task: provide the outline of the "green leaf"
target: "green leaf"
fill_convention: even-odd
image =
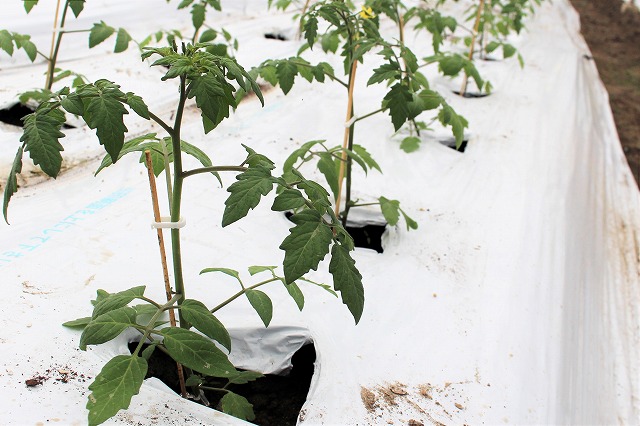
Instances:
[[[208,376],[221,377],[229,377],[235,375],[236,370],[227,357],[211,340],[199,334],[189,330],[175,327],[169,327],[160,331],[164,337],[164,344],[170,356],[176,361],[186,367]]]
[[[289,294],[293,299],[298,307],[301,312],[304,307],[304,301],[305,303],[304,295],[297,284],[294,282],[288,284],[283,283]]]
[[[90,31],[89,40],[89,48],[92,48],[103,42],[108,38],[115,32],[115,28],[108,26],[103,20],[99,23],[94,23],[94,24]]]
[[[31,62],[34,62],[37,56],[37,48],[35,44],[29,39],[32,38],[28,35],[23,35],[14,33],[13,38],[14,36],[14,41],[17,47],[21,48],[25,51]]]
[[[114,50],[115,53],[119,53],[125,51],[127,49],[132,38],[128,32],[123,28],[119,28],[116,39],[116,42]]]
[[[399,130],[409,117],[408,103],[412,100],[411,94],[406,86],[398,83],[394,85],[384,97],[383,104],[389,111],[395,131]]]
[[[251,421],[255,419],[255,415],[253,411],[253,407],[246,398],[243,397],[232,392],[226,392],[220,401],[222,406],[222,411],[227,414],[234,416],[242,420]]]
[[[200,274],[207,273],[216,272],[220,272],[229,276],[233,277],[241,283],[241,278],[240,280],[239,272],[235,270],[227,268],[223,268],[214,267],[210,268],[206,268],[201,271]]]
[[[273,305],[271,300],[268,295],[261,291],[252,289],[247,289],[245,293],[251,305],[256,311],[260,317],[266,327],[268,327],[273,315]]]
[[[295,189],[285,189],[276,197],[273,204],[271,208],[274,211],[284,211],[295,210],[305,205],[305,199],[303,194],[299,190]]]
[[[69,0],[69,5],[75,17],[77,18],[83,10],[85,5],[85,0]]]
[[[382,196],[378,198],[379,200],[381,211],[385,219],[389,225],[394,226],[398,223],[400,215],[399,206],[399,201],[395,200],[390,200]]]
[[[24,145],[23,143],[18,150],[15,157],[5,186],[3,198],[3,215],[6,222],[8,223],[7,210],[8,212],[8,205],[12,196],[16,193],[18,189],[17,180],[17,174],[21,173],[22,167],[22,161]]]
[[[463,68],[465,63],[465,58],[459,55],[450,55],[442,58],[439,62],[439,67],[442,73],[447,76],[454,76],[458,75]]]
[[[356,324],[359,322],[364,308],[364,289],[362,283],[362,277],[355,265],[355,261],[351,257],[349,252],[346,248],[339,244],[335,244],[332,249],[329,271],[333,277],[334,286],[335,290],[340,292],[342,300],[354,317]]]
[[[200,386],[204,383],[203,379],[199,376],[195,375],[192,375],[188,377],[189,378],[185,381],[185,385],[188,387]]]
[[[119,335],[126,329],[136,325],[135,321],[137,315],[135,309],[127,306],[125,306],[112,310],[93,318],[87,326],[85,327],[81,337],[79,346],[81,350],[86,350],[86,345],[95,345],[107,342],[113,339]]]
[[[126,142],[123,146],[118,155],[118,159],[122,158],[125,155],[132,152],[138,152],[143,151],[147,149],[151,150],[153,145],[160,143],[156,136],[156,133],[149,133],[151,134],[146,134]],[[95,175],[96,175],[103,169],[114,164],[110,156],[111,155],[106,155],[103,159],[98,169],[96,170]],[[151,143],[144,143],[147,141],[155,141]]]
[[[309,16],[304,23],[304,35],[309,47],[312,47],[314,43],[317,36],[318,24],[318,19],[314,16]]]
[[[418,223],[415,221],[410,217],[401,209],[400,210],[404,218],[407,225],[407,231],[409,231],[411,229],[418,229]]]
[[[490,53],[496,50],[500,45],[501,44],[495,41],[492,41],[488,43],[485,48],[486,53]]]
[[[248,271],[252,276],[262,272],[269,271],[273,273],[277,267],[275,266],[250,266],[249,268],[248,266]]]
[[[358,144],[353,144],[353,151],[365,162],[368,167],[372,169],[376,169],[378,172],[383,173],[379,165],[373,158],[367,150],[362,146]]]
[[[65,120],[64,113],[56,109],[52,109],[43,103],[34,113],[27,115],[24,119],[24,132],[19,141],[25,142],[25,151],[28,151],[32,160],[35,165],[39,165],[44,172],[49,176],[55,178],[59,173],[62,161],[62,157],[60,153],[64,149],[58,140],[66,136],[60,130]]]
[[[124,124],[124,115],[129,113],[126,109],[119,98],[121,93],[113,83],[108,83],[108,85],[101,89],[98,97],[91,98],[86,106],[84,117],[90,129],[96,129],[96,133],[101,145],[103,145],[114,163],[117,161],[119,153],[124,144],[124,135],[128,130]]]
[[[180,4],[176,7],[179,9],[185,8],[192,4],[195,1],[193,0],[182,0]]]
[[[226,190],[231,193],[225,202],[225,209],[223,214],[222,225],[223,227],[233,223],[247,215],[250,210],[255,208],[259,203],[262,196],[266,196],[273,188],[274,180],[268,167],[260,166],[256,167],[251,167],[246,171],[236,176],[237,181]]]
[[[205,6],[201,4],[195,4],[193,7],[191,12],[192,16],[192,22],[196,32],[204,23],[206,12]]]
[[[231,351],[231,339],[229,334],[224,326],[207,308],[204,304],[196,300],[188,299],[181,304],[181,312],[185,320],[194,326],[198,330],[207,336],[217,341],[225,347],[229,351]]]
[[[102,298],[95,304],[92,316],[94,319],[105,313],[125,306],[135,299],[143,296],[146,286],[138,286],[116,293],[108,294]]]
[[[23,0],[24,6],[25,9],[28,14],[34,6],[37,5],[39,0]]]
[[[299,148],[292,152],[289,156],[285,161],[283,165],[283,171],[286,172],[290,171],[295,163],[299,158],[301,159],[305,157],[307,153],[311,148],[317,144],[320,144],[326,141],[324,140],[315,140],[311,141],[305,143]]]
[[[92,318],[90,317],[83,317],[75,320],[68,321],[62,324],[64,326],[70,328],[79,328],[83,329],[84,328],[91,322]]]
[[[339,178],[337,165],[332,155],[327,152],[317,154],[320,157],[317,165],[318,170],[323,174],[330,188],[334,195],[334,199],[338,199],[339,185]]]
[[[132,397],[138,393],[147,372],[147,361],[143,358],[132,355],[118,355],[107,362],[88,389],[93,393],[91,393],[86,407],[89,411],[88,420],[89,425],[99,425],[115,415],[118,411],[129,407]]]
[[[144,101],[141,97],[134,94],[135,93],[128,92],[126,95],[126,102],[136,114],[140,115],[139,116],[148,120],[150,119],[149,111],[147,106]]]
[[[443,107],[440,111],[438,117],[443,125],[449,125],[452,127],[452,131],[456,139],[456,148],[459,148],[463,140],[464,136],[464,130],[468,125],[467,120],[463,117],[459,115],[448,105],[443,105]]]
[[[199,43],[205,43],[210,42],[216,39],[218,34],[217,30],[212,29],[208,29],[203,32],[202,33],[199,38]]]
[[[203,76],[194,78],[191,84],[191,90],[189,94],[189,98],[195,97],[197,106],[201,111],[203,118],[207,118],[215,127],[225,118],[229,117],[230,110],[230,106],[235,106],[235,99],[233,96],[233,87],[228,83],[217,78],[213,73],[209,72]]]
[[[421,139],[415,136],[410,136],[403,139],[400,145],[400,148],[404,151],[408,153],[414,152],[418,150],[420,146],[421,142]]]
[[[293,86],[295,77],[298,73],[298,69],[296,65],[291,62],[287,60],[283,60],[278,63],[276,67],[276,73],[278,77],[278,81],[280,86],[282,90],[285,95],[290,91]]]
[[[263,374],[258,372],[252,371],[238,371],[235,375],[228,377],[229,382],[235,384],[245,384],[265,376]]]
[[[285,256],[283,265],[286,283],[291,283],[305,274],[311,269],[316,270],[320,261],[324,259],[329,250],[329,246],[332,240],[333,234],[331,230],[327,225],[323,223],[321,214],[314,210],[305,210],[292,216],[291,220],[297,225],[290,229],[290,235],[285,238],[279,248],[285,251]]]
[[[369,80],[368,79],[367,85],[370,85],[387,81],[394,81],[400,79],[401,75],[400,67],[398,63],[392,60],[389,64],[384,64],[378,68],[374,69],[373,73]]]
[[[508,58],[516,54],[517,50],[515,47],[509,44],[503,44],[503,58]]]
[[[6,30],[0,30],[0,49],[4,50],[5,52],[11,56],[13,55],[14,49],[13,42],[13,38],[11,34]],[[25,8],[26,6],[26,1],[25,3]]]

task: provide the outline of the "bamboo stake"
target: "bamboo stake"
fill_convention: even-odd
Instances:
[[[154,219],[157,223],[161,221],[155,177],[151,157],[150,150],[145,150],[145,159],[150,186],[154,215]],[[161,228],[157,228],[157,234],[159,246],[167,300],[171,300],[172,296],[172,292],[168,272],[164,239],[163,236],[163,232]],[[177,362],[177,369],[181,392],[183,398],[187,398],[188,394],[186,388],[183,369],[181,364]],[[176,327],[176,321],[174,309],[170,309],[169,312],[170,323],[172,327]]]
[[[341,156],[341,160],[338,183],[339,185],[335,208],[335,213],[337,217],[339,216],[343,182],[345,174],[347,159],[347,151],[350,131],[352,124],[345,126],[343,145],[343,150]],[[357,60],[353,60],[349,82],[347,111],[345,123],[349,123],[352,119],[353,105],[353,96],[357,65]]]
[[[53,61],[52,60],[54,52],[55,40],[57,34],[59,13],[60,8],[61,0],[58,0],[57,2],[54,21],[53,25],[51,43],[49,57],[49,61]],[[51,69],[51,73],[47,73],[47,77],[45,85],[49,88],[50,83],[50,79],[52,79],[52,75],[53,71]]]
[[[485,0],[480,0],[477,13],[476,18],[474,25],[468,58],[471,61],[473,58],[474,49],[479,28],[481,18],[483,11]],[[461,97],[465,95],[468,81],[468,76],[465,69],[464,76],[461,88],[459,93]],[[480,90],[483,88],[479,88]]]

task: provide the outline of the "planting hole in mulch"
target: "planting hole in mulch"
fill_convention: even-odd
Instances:
[[[269,32],[271,33],[265,33],[264,36],[265,39],[270,39],[283,41],[287,41],[288,39],[288,37],[281,33]]]
[[[472,92],[466,91],[462,96],[462,97],[467,98],[482,98],[490,95],[488,93]],[[460,95],[460,92],[458,91],[453,91],[456,95]]]
[[[463,140],[459,147],[456,146],[456,142],[455,138],[445,138],[447,139],[438,140],[440,141],[438,142],[447,147],[462,153],[465,152],[468,142],[468,140]]]
[[[34,110],[28,106],[24,105],[20,103],[16,103],[8,108],[0,109],[0,122],[20,127],[24,126],[23,120],[25,116],[34,112]],[[76,127],[65,123],[62,127],[66,129],[71,129]]]
[[[298,416],[307,397],[314,370],[314,363],[316,359],[315,348],[313,344],[307,344],[299,349],[292,357],[292,367],[286,375],[268,375],[243,385],[229,385],[228,389],[244,397],[252,404],[256,417],[253,422],[262,426],[291,426],[296,425]],[[175,361],[159,349],[156,349],[149,360],[148,372],[145,378],[154,377],[159,379],[175,392],[180,393]],[[223,394],[211,391],[205,391],[205,395],[212,408],[222,411],[219,403]],[[222,387],[228,382],[223,379],[212,378],[206,383],[214,387]],[[137,342],[131,342],[128,349],[133,352],[137,346]]]
[[[379,253],[383,253],[384,251],[382,244],[382,236],[386,229],[387,224],[373,223],[368,223],[363,226],[350,226],[348,221],[345,230],[353,237],[355,247],[365,248],[374,250]],[[285,213],[286,218],[290,220],[293,215],[293,213],[289,211]]]

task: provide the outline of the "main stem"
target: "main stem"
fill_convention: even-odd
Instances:
[[[171,222],[178,222],[180,219],[180,215],[182,191],[184,176],[183,177],[181,150],[180,144],[181,136],[181,124],[185,105],[187,97],[186,88],[186,76],[180,76],[180,98],[175,118],[174,127],[171,135],[174,158],[174,180],[171,207]],[[180,235],[180,229],[172,227],[171,232],[172,253],[174,276],[175,293],[183,296],[178,302],[179,306],[186,297],[184,285],[181,256]],[[179,310],[179,317],[180,327],[187,328],[188,324]]]

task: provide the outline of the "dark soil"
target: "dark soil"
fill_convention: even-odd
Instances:
[[[292,368],[286,376],[268,375],[244,385],[229,385],[228,389],[248,399],[252,403],[256,418],[253,422],[262,426],[291,426],[296,425],[298,416],[303,405],[306,400],[314,370],[314,363],[316,356],[314,345],[310,344],[304,346],[293,355],[292,362]],[[146,378],[151,377],[156,377],[176,392],[180,392],[175,362],[167,355],[160,350],[156,349],[150,359]],[[205,391],[205,395],[212,408],[221,409],[218,405],[220,400],[223,395],[215,392]],[[135,350],[137,343],[133,342],[130,346],[131,351]],[[216,386],[223,386],[227,380],[221,380]]]
[[[362,227],[352,227],[348,225],[345,228],[354,240],[354,245],[357,247],[372,249],[379,253],[383,253],[383,248],[381,242],[382,235],[386,229],[386,225],[369,224]]]
[[[16,126],[23,127],[23,118],[27,115],[33,112],[33,109],[19,103],[16,103],[10,107],[5,109],[0,110],[0,122]]]
[[[640,179],[640,11],[628,5],[624,7],[622,0],[571,0],[572,5],[580,13],[582,33],[591,50],[601,78],[605,85],[610,96],[610,102],[622,146],[637,183]]]

